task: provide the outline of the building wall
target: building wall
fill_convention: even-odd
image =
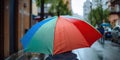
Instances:
[[[32,5],[32,14],[34,15],[38,15],[38,11],[36,10],[38,10],[36,4],[36,2],[33,2]]]
[[[108,0],[109,6],[109,10],[112,12],[120,12],[120,0]]]
[[[99,2],[98,0],[92,0],[92,9],[95,9],[97,6]]]
[[[91,10],[91,4],[90,0],[86,0],[85,4],[84,2],[83,11],[83,15],[85,20],[89,22],[88,17],[88,15]]]
[[[109,0],[102,0],[102,5],[103,9],[107,9],[108,8],[107,1]]]
[[[20,41],[20,40],[25,33],[30,27],[30,0],[20,0],[19,2],[19,6],[18,10],[19,8],[18,15],[18,50],[21,50],[22,48]]]
[[[0,0],[0,59],[3,59],[4,55],[4,23],[3,25],[4,21],[4,15],[3,17],[4,13],[4,1],[2,0]]]
[[[109,0],[100,0],[102,1],[98,0],[92,0],[92,9],[98,8],[96,7],[100,4],[102,4],[102,8],[104,9],[108,8],[107,1]]]
[[[0,60],[9,56],[12,55],[12,54],[17,52],[22,49],[22,47],[20,41],[21,37],[24,35],[27,30],[28,29],[30,28],[31,10],[30,11],[31,7],[30,9],[31,5],[30,4],[31,0],[0,0],[0,17],[1,15],[0,20]],[[12,22],[12,26],[11,24]],[[12,45],[12,49],[11,47]],[[12,35],[14,36],[11,36]]]
[[[10,33],[9,28],[10,30],[9,26],[10,24],[9,23],[9,18],[10,20],[9,15],[10,10],[9,12],[10,8],[9,10],[10,7],[9,4],[9,0],[3,0],[5,1],[4,4],[5,2],[4,9],[4,48],[5,46],[4,51],[4,56],[8,56],[10,51],[9,50],[9,38],[10,40],[9,35],[9,31]]]

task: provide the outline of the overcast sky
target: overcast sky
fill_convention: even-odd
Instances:
[[[73,13],[75,13],[79,15],[83,16],[83,5],[86,0],[71,0],[71,5]]]

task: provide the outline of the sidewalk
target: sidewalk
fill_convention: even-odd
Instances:
[[[97,41],[90,47],[92,48],[86,48],[73,50],[73,53],[77,54],[78,57],[76,57],[80,60],[120,60],[120,45],[117,44],[109,41],[105,41],[105,42],[106,43],[102,44],[98,41]]]
[[[103,52],[103,60],[120,60],[120,45],[117,44],[109,41],[106,41],[105,44]]]
[[[102,60],[120,60],[120,45],[112,42],[110,41],[106,41],[104,42],[106,43],[102,44],[97,41],[98,42],[96,42],[92,45],[92,49],[93,48],[97,51],[98,55],[102,57]]]

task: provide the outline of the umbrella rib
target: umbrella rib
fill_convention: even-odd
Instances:
[[[54,39],[55,41],[55,36],[56,28],[58,21],[59,17],[58,16],[56,23],[54,30],[54,35],[53,46],[53,52],[52,56],[54,53],[54,46],[55,42]]]

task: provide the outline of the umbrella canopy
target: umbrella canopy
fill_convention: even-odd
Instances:
[[[48,18],[36,24],[25,34],[21,40],[21,42],[25,52],[32,52],[48,54],[57,54],[68,51],[79,48],[89,47],[98,39],[102,36],[98,31],[89,24],[84,21],[74,18],[70,17],[58,16],[60,17],[55,16],[55,17]]]
[[[106,26],[110,27],[110,24],[108,23],[102,23],[101,26]]]

